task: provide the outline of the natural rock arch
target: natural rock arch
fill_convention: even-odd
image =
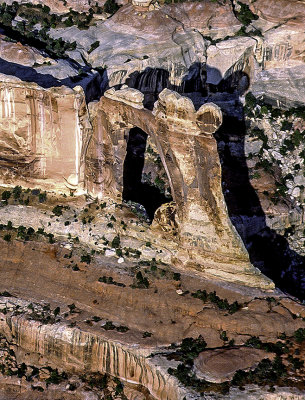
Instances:
[[[180,250],[173,260],[184,268],[195,268],[208,276],[265,288],[273,288],[274,284],[252,266],[245,248],[229,218],[221,187],[221,168],[217,151],[217,145],[213,135],[222,122],[222,114],[220,108],[211,103],[205,104],[196,112],[191,100],[167,89],[161,92],[152,112],[143,107],[143,94],[135,89],[124,88],[117,91],[110,89],[100,101],[91,106],[93,129],[93,135],[87,151],[85,177],[87,190],[94,196],[108,197],[121,202],[123,187],[123,166],[126,153],[126,136],[132,127],[138,127],[151,136],[156,146],[168,177],[174,201],[176,206],[177,235]]]

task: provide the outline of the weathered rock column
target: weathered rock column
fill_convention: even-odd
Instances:
[[[93,130],[94,133],[90,141],[86,155],[86,166],[85,177],[87,190],[93,197],[107,198],[111,198],[117,201],[122,201],[123,183],[123,168],[127,145],[126,136],[130,130],[117,124],[110,123],[109,118],[105,111],[98,108],[96,103],[91,106],[90,113],[92,118]]]
[[[207,275],[225,279],[231,281],[243,282],[251,285],[270,288],[275,285],[251,265],[248,254],[240,237],[230,221],[222,192],[221,179],[221,167],[218,154],[216,141],[212,135],[222,123],[222,113],[218,106],[211,103],[205,104],[196,112],[191,100],[167,89],[165,89],[160,95],[153,112],[156,118],[157,126],[157,140],[161,146],[171,179],[175,187],[175,197],[179,227],[179,237],[182,245],[182,249],[178,258],[184,265],[203,271]]]

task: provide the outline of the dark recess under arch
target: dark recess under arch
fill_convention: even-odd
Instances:
[[[130,129],[127,145],[127,152],[124,163],[123,176],[123,201],[132,201],[140,204],[144,206],[148,215],[150,220],[152,221],[156,210],[163,204],[168,202],[171,200],[163,194],[157,187],[148,184],[141,181],[144,164],[147,138],[148,135],[141,129],[137,127]]]

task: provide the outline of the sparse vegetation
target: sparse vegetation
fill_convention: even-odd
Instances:
[[[134,284],[131,285],[132,288],[147,289],[149,286],[149,282],[147,278],[143,276],[143,275],[141,271],[139,271],[136,273],[135,280]]]
[[[287,369],[283,363],[281,357],[277,355],[273,361],[267,358],[262,360],[254,370],[249,372],[238,370],[235,374],[231,383],[233,386],[237,386],[242,387],[247,384],[257,384],[261,386],[266,385],[277,384],[279,380],[285,377],[287,373]]]
[[[99,278],[98,281],[103,283],[117,286],[123,287],[127,286],[123,283],[117,282],[111,277],[103,276]]]
[[[248,26],[253,20],[257,20],[259,17],[251,11],[248,5],[238,1],[239,2],[237,2],[240,8],[239,11],[236,12],[237,17],[241,23],[242,23],[246,26]]]
[[[296,341],[298,342],[296,343],[301,343],[305,341],[305,328],[300,328],[294,332],[294,336]]]
[[[60,205],[56,205],[53,209],[52,211],[55,216],[61,216],[63,213],[64,206]]]
[[[222,299],[218,296],[217,296],[215,291],[209,293],[205,290],[198,290],[194,293],[192,293],[192,296],[201,300],[205,303],[209,301],[210,302],[216,305],[220,310],[224,310],[229,312],[229,314],[232,314],[238,311],[242,306],[241,304],[240,304],[236,301],[230,304],[227,299]]]
[[[90,49],[88,50],[88,54],[89,54],[99,47],[100,43],[99,41],[94,41],[96,42],[92,43]]]
[[[106,1],[104,5],[104,12],[105,12],[112,15],[117,11],[118,11],[119,7],[115,1],[116,0],[106,0]]]
[[[81,257],[81,262],[85,263],[90,264],[92,259],[91,255],[87,253],[88,254],[83,254]]]

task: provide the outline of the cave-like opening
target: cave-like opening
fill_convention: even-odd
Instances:
[[[143,205],[150,220],[152,221],[156,210],[163,204],[169,202],[171,199],[167,196],[165,194],[154,182],[148,182],[147,179],[143,179],[143,171],[145,160],[145,155],[147,144],[148,135],[141,129],[137,127],[135,127],[129,130],[129,137],[127,143],[127,152],[124,163],[123,176],[123,201],[131,201]]]

